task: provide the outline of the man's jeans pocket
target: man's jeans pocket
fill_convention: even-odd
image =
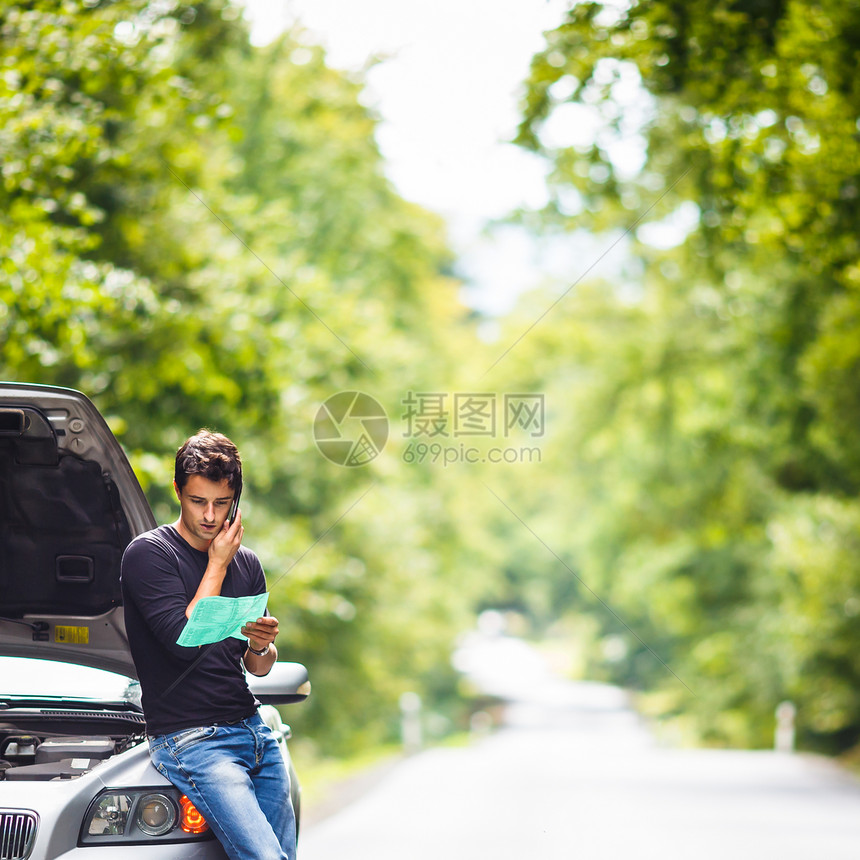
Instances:
[[[154,737],[149,740],[150,753],[155,754],[167,748],[175,755],[195,744],[212,737],[216,734],[218,727],[214,725],[189,728],[169,735],[163,735]]]

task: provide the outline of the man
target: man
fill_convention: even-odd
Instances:
[[[241,460],[235,445],[224,435],[202,430],[183,443],[176,456],[174,486],[181,507],[178,521],[139,535],[127,548],[122,561],[122,585],[127,635],[140,682],[152,761],[161,774],[188,796],[208,822],[229,856],[238,860],[295,860],[295,820],[289,794],[289,778],[276,738],[257,713],[258,704],[247,685],[242,665],[255,675],[266,675],[277,658],[278,619],[268,615],[246,624],[241,631],[247,643],[232,637],[197,649],[175,644],[198,600],[210,596],[238,597],[266,592],[265,575],[257,555],[241,545],[243,530],[240,511],[231,525],[229,511],[241,488]]]

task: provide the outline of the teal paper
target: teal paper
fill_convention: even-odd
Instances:
[[[269,593],[234,598],[215,596],[201,598],[196,604],[186,625],[177,641],[178,645],[190,647],[216,642],[231,637],[239,639],[246,638],[239,632],[246,622],[254,621],[265,615]]]

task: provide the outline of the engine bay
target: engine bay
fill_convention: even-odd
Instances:
[[[40,781],[74,779],[91,770],[110,757],[142,742],[144,738],[141,715],[139,730],[120,733],[78,733],[82,725],[75,725],[83,716],[83,722],[91,723],[97,714],[76,715],[72,712],[50,715],[35,710],[16,715],[23,718],[15,723],[0,722],[0,781]],[[119,720],[137,722],[135,714],[120,714]],[[109,715],[99,729],[104,732],[112,721]],[[0,711],[0,717],[8,718],[12,714]]]

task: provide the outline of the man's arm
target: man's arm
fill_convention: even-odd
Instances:
[[[187,599],[177,567],[176,556],[160,542],[143,536],[130,543],[122,559],[122,584],[123,598],[127,612],[132,605],[152,634],[173,656],[183,660],[192,660],[198,652],[197,647],[187,647],[176,644],[179,636],[187,623],[185,612]]]
[[[211,542],[208,549],[209,557],[209,562],[195,594],[185,611],[186,618],[190,618],[195,605],[202,597],[220,596],[223,583],[229,565],[240,546],[244,531],[241,522],[241,513],[239,512],[232,526],[226,519],[222,529]]]

